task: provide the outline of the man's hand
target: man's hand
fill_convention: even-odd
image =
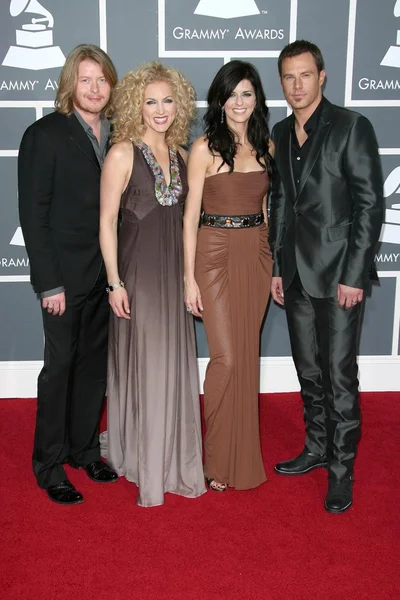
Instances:
[[[340,308],[344,308],[348,309],[353,307],[362,302],[363,296],[363,289],[355,288],[341,284],[338,284],[338,301]]]
[[[62,316],[66,309],[66,303],[65,294],[66,293],[62,292],[42,299],[42,307],[47,310],[49,314],[57,315]]]
[[[278,304],[282,306],[284,305],[284,294],[282,281],[282,277],[273,277],[271,283],[271,294],[273,298],[274,301]]]

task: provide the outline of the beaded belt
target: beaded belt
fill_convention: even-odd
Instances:
[[[264,214],[262,212],[257,214],[239,215],[230,216],[222,215],[212,215],[203,213],[200,220],[201,224],[217,228],[242,228],[255,227],[261,225],[264,221]]]

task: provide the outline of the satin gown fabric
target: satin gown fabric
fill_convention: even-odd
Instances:
[[[363,304],[358,304],[349,310],[340,309],[336,298],[314,298],[308,295],[303,286],[297,273],[285,294],[285,305],[293,357],[299,379],[304,407],[304,417],[306,432],[305,446],[309,452],[328,457],[330,476],[340,479],[352,473],[360,432],[361,418],[358,393],[357,341],[359,337],[363,308]]]
[[[183,188],[177,205],[161,206],[155,198],[153,173],[138,148],[134,146],[134,164],[130,181],[121,199],[122,220],[119,233],[119,273],[125,284],[130,302],[131,320],[119,319],[112,314],[110,326],[108,385],[108,460],[118,473],[139,486],[137,504],[148,507],[164,504],[164,493],[169,492],[193,498],[205,493],[202,458],[199,395],[193,319],[186,311],[183,294],[182,212],[188,188],[185,164],[179,155],[179,165]]]
[[[268,231],[265,223],[260,226],[246,229],[220,229],[204,226],[199,230],[196,256],[195,277],[200,289],[204,308],[203,319],[208,341],[210,357],[204,385],[206,433],[205,438],[205,475],[240,490],[255,488],[266,480],[260,445],[258,396],[259,388],[259,357],[260,329],[268,302],[273,263],[268,243]],[[268,176],[264,171],[221,173],[206,178],[203,196],[203,210],[209,214],[238,215],[261,213],[263,198],[267,192],[269,184]]]

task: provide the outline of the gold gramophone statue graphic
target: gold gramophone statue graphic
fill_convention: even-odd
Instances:
[[[64,66],[65,57],[59,46],[53,46],[53,33],[54,19],[51,13],[46,9],[36,0],[11,0],[10,5],[10,13],[12,17],[16,17],[23,13],[42,15],[38,18],[32,18],[30,23],[24,24],[21,29],[16,29],[16,45],[11,45],[1,65],[5,66],[34,70],[39,70]]]
[[[397,34],[396,45],[390,46],[380,64],[383,66],[395,67],[400,68],[400,29],[398,29]],[[396,0],[394,8],[394,17],[400,17],[400,0]]]
[[[255,15],[260,13],[255,1],[256,0],[248,0],[244,3],[243,0],[200,0],[194,12],[195,15],[207,16],[227,19]]]

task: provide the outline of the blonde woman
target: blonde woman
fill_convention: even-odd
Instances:
[[[195,113],[194,90],[179,72],[158,63],[151,63],[127,74],[116,87],[113,145],[105,160],[101,185],[100,241],[109,283],[109,300],[113,313],[111,321],[109,349],[107,457],[118,473],[137,484],[139,491],[137,502],[140,506],[156,506],[164,503],[164,493],[169,492],[188,497],[199,497],[205,490],[202,465],[199,399],[193,320],[186,310],[183,298],[182,215],[187,192],[186,154],[181,145],[186,142],[190,123]]]

